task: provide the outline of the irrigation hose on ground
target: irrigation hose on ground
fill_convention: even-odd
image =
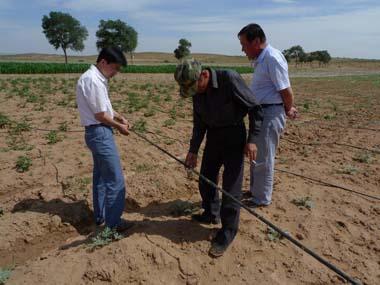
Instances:
[[[268,220],[251,209],[242,203],[237,199],[220,187],[206,177],[201,174],[192,168],[192,172],[196,174],[201,179],[212,186],[237,203],[251,214],[264,223],[287,239],[292,243],[313,257],[321,263],[352,284],[358,285],[362,283],[358,280],[354,279],[331,263],[320,256],[310,249],[305,246],[283,230],[272,223]],[[184,162],[179,159],[144,136],[133,130],[130,131],[147,142],[161,151],[176,161],[185,166],[186,166]]]

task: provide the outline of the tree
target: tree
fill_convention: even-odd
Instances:
[[[99,50],[103,48],[113,46],[117,46],[127,53],[130,53],[131,58],[133,58],[133,51],[136,49],[138,41],[138,34],[134,28],[128,25],[124,22],[118,19],[119,20],[100,20],[99,28],[96,34],[97,39],[96,45]]]
[[[187,40],[183,38],[179,40],[179,46],[174,50],[174,54],[177,59],[181,59],[182,58],[190,55],[190,51],[189,48],[191,47],[191,43]]]
[[[284,56],[288,62],[289,61],[293,59],[294,59],[296,63],[296,65],[301,62],[305,62],[304,61],[306,57],[306,54],[303,49],[299,44],[288,49],[283,51]]]
[[[84,48],[84,41],[88,36],[88,32],[85,27],[80,25],[80,22],[69,14],[60,12],[53,12],[53,11],[49,13],[49,16],[44,15],[42,19],[42,24],[43,32],[51,45],[53,45],[55,49],[62,48],[65,56],[65,63],[67,63],[67,48],[75,51],[82,51]]]

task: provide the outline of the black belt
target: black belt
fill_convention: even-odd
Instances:
[[[102,126],[111,128],[111,127],[105,124],[101,123],[99,124],[94,124],[85,126],[85,128],[95,127],[98,126]]]
[[[272,106],[282,106],[285,104],[281,103],[275,103],[273,104],[261,104],[261,105],[262,108],[266,108]]]

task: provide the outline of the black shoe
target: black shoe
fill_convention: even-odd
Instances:
[[[244,191],[243,193],[242,191],[242,196],[241,200],[245,200],[253,198],[252,197],[252,193],[249,191]]]
[[[196,221],[203,224],[218,224],[220,223],[220,219],[216,217],[214,217],[210,215],[204,213],[204,212],[201,214],[196,214],[192,215],[192,220]]]
[[[226,245],[220,244],[216,242],[212,242],[209,252],[209,255],[214,258],[217,258],[222,256],[227,249],[228,247],[228,245]]]

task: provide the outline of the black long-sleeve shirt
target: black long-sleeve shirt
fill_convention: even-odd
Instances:
[[[228,127],[241,125],[245,116],[249,114],[249,130],[247,143],[253,143],[253,138],[259,134],[261,126],[263,115],[261,107],[257,102],[252,92],[248,87],[241,76],[236,72],[232,70],[215,70],[210,68],[209,70],[211,77],[206,92],[201,94],[196,94],[193,98],[193,132],[189,152],[197,154],[207,129]]]

